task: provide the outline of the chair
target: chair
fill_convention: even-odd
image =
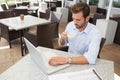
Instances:
[[[100,47],[99,52],[97,57],[100,58],[100,53],[103,46],[106,40],[106,38],[101,38]]]
[[[57,26],[56,26],[54,34],[54,38],[58,38],[59,25],[62,15],[62,13],[61,13],[50,11],[50,9],[48,9],[47,8],[46,13],[44,13],[40,12],[40,18],[44,18],[49,20],[51,22],[57,22]]]
[[[7,26],[0,24],[1,31],[0,38],[1,40],[1,37],[5,38],[9,43],[10,48],[12,48],[11,43],[11,41],[20,37],[19,33],[20,32],[12,29],[11,29]],[[9,10],[5,11],[0,12],[0,19],[6,18],[13,17],[13,12]]]
[[[39,11],[40,18],[43,18],[48,20],[50,16],[50,9],[47,9],[45,13]]]
[[[37,30],[35,34],[34,32],[34,34],[30,32],[26,32],[24,33],[24,37],[30,41],[35,47],[40,46],[51,48],[53,48],[53,42],[52,41],[55,28],[57,25],[57,23],[53,22],[45,24],[42,25],[38,25],[37,27]]]
[[[14,16],[20,16],[20,14],[28,15],[28,10],[26,9],[14,9],[13,8]]]
[[[57,27],[55,28],[54,37],[54,38],[58,38],[59,25],[62,15],[62,13],[55,12],[51,12],[49,20],[52,22],[57,22]]]
[[[12,5],[8,5],[8,7],[11,11],[12,10],[16,8],[16,4],[10,4]]]
[[[20,5],[25,6],[30,5],[30,2],[22,2],[22,4]]]
[[[1,6],[3,10],[7,10],[6,4],[1,4]]]
[[[49,20],[52,22],[57,22],[57,25],[54,32],[53,41],[53,48],[55,49],[59,47],[60,47],[58,43],[59,33],[59,24],[61,20],[62,16],[62,13],[56,12],[52,12],[52,10],[50,16]]]
[[[100,47],[97,58],[100,58],[100,53],[103,46],[106,40],[106,38],[101,38]],[[61,50],[67,52],[68,52],[68,48],[70,47],[66,46],[62,46],[64,47],[57,48],[57,50]]]

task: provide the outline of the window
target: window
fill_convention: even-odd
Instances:
[[[113,0],[113,7],[120,8],[120,0]],[[109,4],[109,0],[107,0],[106,5],[107,7]]]
[[[99,1],[100,0],[90,0],[89,3],[91,5],[97,5]]]
[[[113,7],[120,8],[120,0],[114,0],[113,3]]]
[[[5,0],[0,0],[0,4],[5,3]]]

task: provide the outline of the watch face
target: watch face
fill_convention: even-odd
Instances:
[[[69,59],[69,65],[72,61],[72,58],[71,57],[67,58]]]

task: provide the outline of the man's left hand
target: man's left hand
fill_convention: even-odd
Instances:
[[[55,66],[59,65],[66,64],[69,62],[68,58],[64,57],[53,57],[49,60],[49,64]]]

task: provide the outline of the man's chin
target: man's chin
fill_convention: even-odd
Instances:
[[[82,28],[80,26],[76,26],[77,30],[78,29]]]

